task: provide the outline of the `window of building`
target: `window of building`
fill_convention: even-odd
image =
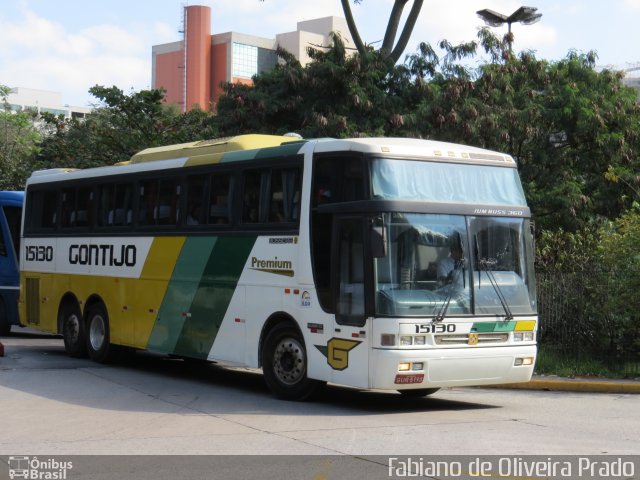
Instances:
[[[254,46],[234,42],[232,45],[232,77],[242,77],[251,78],[258,73],[258,48]]]

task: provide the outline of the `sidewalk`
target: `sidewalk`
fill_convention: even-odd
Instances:
[[[632,380],[617,380],[598,378],[579,377],[575,378],[569,378],[553,376],[534,375],[531,381],[527,383],[496,385],[496,388],[506,388],[530,390],[566,391],[600,393],[617,393],[640,394],[640,381]]]

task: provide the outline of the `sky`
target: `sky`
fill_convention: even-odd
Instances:
[[[331,15],[344,17],[340,0],[195,0],[0,0],[0,85],[57,91],[62,93],[63,103],[75,106],[88,106],[97,102],[87,91],[93,85],[116,86],[127,92],[151,88],[151,49],[154,45],[181,40],[182,8],[186,5],[206,5],[212,8],[212,34],[233,31],[270,38],[277,34],[296,30],[297,22]],[[524,3],[508,0],[424,0],[420,16],[405,54],[414,53],[420,41],[435,45],[444,38],[452,43],[475,40],[479,28],[485,24],[474,12],[486,8],[508,15],[523,5],[535,7],[543,14],[540,22],[529,26],[513,24],[514,51],[532,50],[538,58],[553,61],[563,59],[571,50],[582,54],[592,50],[598,54],[597,67],[613,66],[622,69],[640,65],[640,0],[528,0]],[[362,0],[361,4],[351,6],[363,40],[374,45],[383,38],[393,0]],[[505,35],[507,26],[493,29],[498,35]],[[404,10],[410,11],[411,1]]]

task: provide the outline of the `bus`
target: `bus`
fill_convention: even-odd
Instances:
[[[24,192],[16,191],[0,191],[0,335],[4,336],[10,333],[12,325],[19,325],[18,316],[18,306],[19,274],[18,261],[20,249],[20,226],[22,215]]]
[[[107,363],[121,349],[134,349],[249,368],[261,368],[266,384],[277,398],[305,400],[326,382],[353,387],[398,391],[409,396],[427,396],[440,388],[529,381],[536,357],[537,316],[532,223],[514,159],[508,155],[466,146],[407,138],[302,139],[289,136],[243,135],[237,137],[146,149],[118,165],[83,170],[61,169],[34,172],[27,183],[23,229],[21,311],[27,326],[62,335],[67,353]]]

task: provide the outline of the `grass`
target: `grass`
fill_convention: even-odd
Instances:
[[[554,375],[565,377],[580,377],[584,376],[608,378],[635,378],[640,377],[640,359],[637,361],[625,361],[595,358],[586,356],[586,354],[578,355],[570,355],[550,349],[541,348],[538,354],[535,369],[535,374]]]

